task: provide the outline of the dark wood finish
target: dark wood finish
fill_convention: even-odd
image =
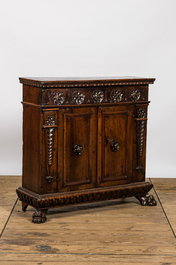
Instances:
[[[67,109],[63,109],[59,110],[59,114],[58,134],[59,132],[58,141],[58,192],[62,191],[77,190],[96,187],[96,138],[97,116],[95,108],[71,108]],[[83,149],[81,155],[75,155],[74,150],[74,146],[77,144],[81,145]]]
[[[103,187],[98,188],[81,190],[77,191],[61,192],[49,194],[40,195],[20,186],[17,190],[18,197],[22,201],[27,203],[39,210],[46,210],[54,207],[70,205],[82,203],[92,202],[108,200],[122,198],[135,196],[140,202],[146,196],[142,194],[146,194],[153,188],[153,184],[146,182],[138,182],[122,185],[110,186],[105,188]],[[142,205],[146,205],[143,202]]]
[[[22,210],[25,212],[28,206],[28,202],[26,202],[22,201]]]
[[[133,132],[132,128],[134,127],[135,123],[133,116],[134,112],[134,107],[130,106],[114,106],[112,107],[99,107],[98,112],[98,172],[97,170],[98,184],[100,186],[106,186],[120,184],[130,183],[132,175],[132,160],[133,136]],[[112,146],[114,141],[118,143],[120,149],[112,151]]]
[[[141,205],[146,206],[147,205],[152,206],[156,206],[157,204],[157,203],[153,195],[148,195],[150,196],[135,196],[141,203]]]
[[[40,211],[36,210],[34,214],[32,216],[32,222],[35,223],[39,223],[37,224],[42,223],[43,223],[47,220],[46,215],[47,210],[44,210]]]
[[[146,197],[148,191],[152,188],[152,184],[145,182],[146,138],[148,98],[148,85],[154,82],[154,78],[140,78],[132,77],[118,78],[111,77],[107,78],[19,78],[23,84],[23,176],[22,187],[17,189],[18,196],[22,202],[22,208],[24,212],[29,204],[37,209],[32,220],[36,223],[45,222],[47,209],[64,205],[113,199],[124,197],[134,196],[144,205],[156,205],[155,200],[152,196]]]

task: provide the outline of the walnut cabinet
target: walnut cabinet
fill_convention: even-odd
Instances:
[[[135,196],[143,205],[157,205],[153,195],[146,196],[152,187],[151,183],[145,181],[146,145],[147,109],[149,104],[148,97],[148,85],[153,83],[155,79],[151,78],[142,78],[130,77],[119,78],[21,78],[19,79],[23,86],[23,166],[22,187],[17,188],[17,194],[22,203],[22,210],[26,210],[28,205],[33,206],[36,210],[32,217],[34,223],[46,222],[46,211],[51,208],[77,204]]]

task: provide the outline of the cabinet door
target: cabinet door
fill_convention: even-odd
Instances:
[[[60,109],[59,112],[58,135],[58,191],[63,191],[76,190],[90,188],[95,187],[96,183],[96,146],[97,124],[97,116],[95,108],[83,108],[79,108]]]
[[[134,108],[131,106],[115,106],[113,107],[100,107],[98,110],[98,151],[97,168],[98,186],[107,186],[121,184],[130,183],[132,176],[132,159],[133,141],[135,133],[135,125],[133,116]]]

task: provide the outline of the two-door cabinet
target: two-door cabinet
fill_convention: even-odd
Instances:
[[[146,147],[147,109],[149,104],[148,97],[148,85],[153,83],[155,79],[147,78],[126,77],[120,78],[116,77],[104,78],[19,78],[23,86],[23,165],[22,187],[17,188],[17,194],[22,203],[22,208],[24,212],[29,204],[37,209],[31,218],[34,223],[46,222],[46,211],[51,208],[69,205],[135,196],[143,205],[157,205],[153,195],[146,196],[152,187],[151,183],[145,181]]]

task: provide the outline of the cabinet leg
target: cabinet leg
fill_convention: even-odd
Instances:
[[[156,206],[157,205],[157,201],[155,199],[153,195],[151,195],[145,196],[147,195],[143,196],[136,197],[140,202],[142,206],[147,206],[145,205],[150,206]]]
[[[28,206],[28,203],[24,202],[22,202],[22,210],[25,212]]]
[[[40,211],[36,210],[36,211],[32,216],[32,222],[35,223],[39,223],[37,224],[42,223],[43,223],[47,220],[46,215],[47,210],[44,210]]]

